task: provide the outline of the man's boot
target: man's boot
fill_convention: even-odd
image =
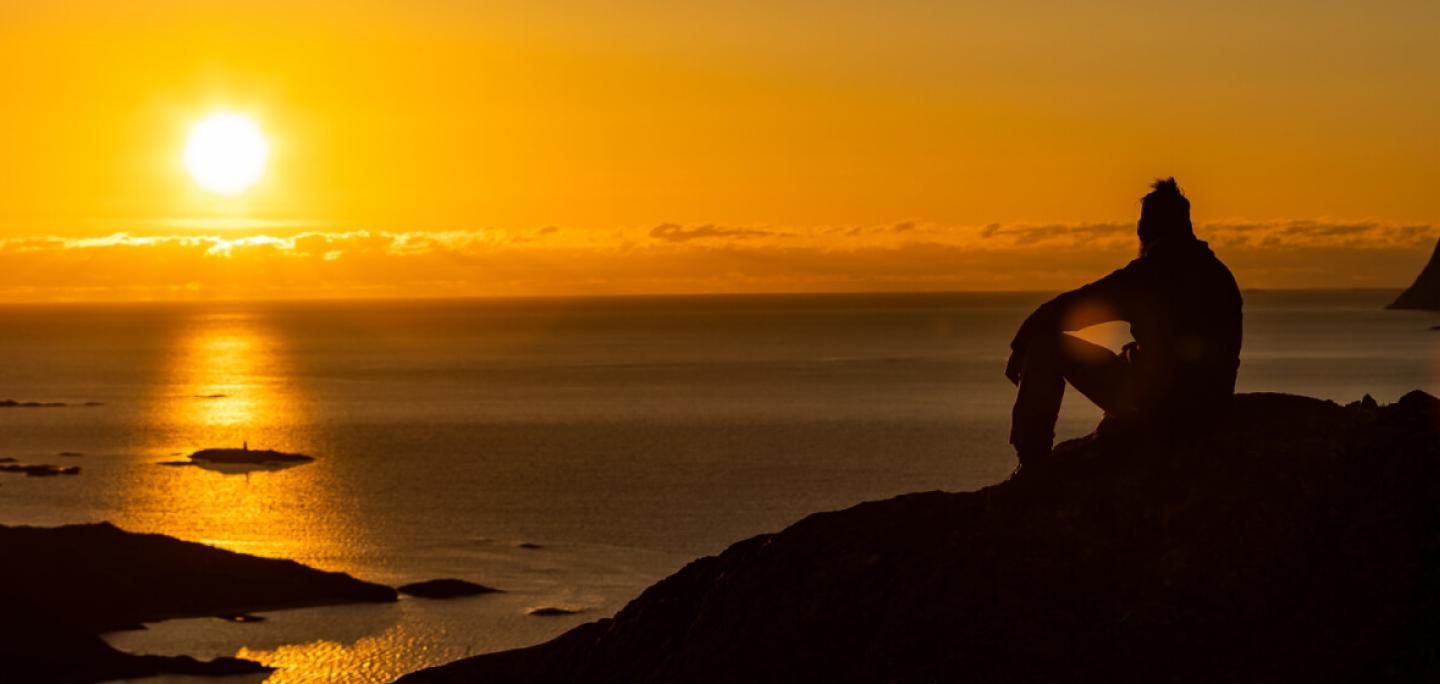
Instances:
[[[1023,471],[1033,471],[1038,468],[1043,468],[1045,464],[1049,462],[1052,450],[1051,446],[1047,443],[1035,443],[1033,444],[1016,445],[1017,466],[1012,473],[1012,477],[1018,475]]]

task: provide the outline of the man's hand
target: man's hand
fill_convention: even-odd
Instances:
[[[1012,352],[1007,362],[1005,370],[1005,376],[1014,384],[1018,386],[1021,376],[1021,371],[1023,367],[1025,355],[1020,351],[1017,350]]]

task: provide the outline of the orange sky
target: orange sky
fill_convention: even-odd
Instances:
[[[1418,271],[1440,231],[1440,87],[1440,6],[1433,2],[1013,3],[800,1],[741,3],[620,0],[609,2],[113,2],[8,0],[0,15],[0,299],[495,295],[739,291],[1065,288],[1102,274],[1135,251],[1129,232],[1148,179],[1174,173],[1195,201],[1196,221],[1248,287],[1404,286]],[[248,113],[271,139],[271,163],[261,184],[236,198],[218,198],[196,187],[179,160],[187,129],[217,109]]]

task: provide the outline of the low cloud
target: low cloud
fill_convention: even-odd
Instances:
[[[1325,247],[1345,247],[1359,250],[1401,248],[1432,242],[1440,233],[1435,226],[1424,224],[1391,224],[1379,222],[1335,222],[1310,220],[1267,222],[1223,221],[1197,225],[1195,231],[1197,236],[1215,246],[1261,246],[1286,249],[1301,249]],[[991,247],[1026,247],[1059,246],[1069,247],[1135,245],[1136,239],[1134,223],[1082,223],[1070,225],[1011,225],[989,224],[978,232],[980,238],[991,243]]]
[[[580,227],[438,231],[303,230],[289,234],[222,235],[140,235],[125,233],[88,237],[36,236],[0,240],[0,300],[564,295],[681,292],[964,290],[1063,290],[1091,280],[1127,262],[1135,253],[1134,226],[1119,223],[959,226],[906,222],[898,224],[771,229],[663,224],[650,229],[587,231]],[[1197,231],[1233,269],[1244,287],[1404,287],[1419,272],[1440,234],[1436,226],[1360,221],[1297,220],[1272,222],[1226,221],[1197,226]]]
[[[690,228],[672,223],[663,223],[649,230],[649,237],[670,242],[687,242],[693,240],[698,240],[719,238],[736,239],[771,237],[778,234],[771,231],[765,230],[741,228],[729,228],[708,224]]]
[[[905,221],[894,224],[890,229],[890,232],[895,233],[905,233],[914,231],[918,224],[914,221]]]
[[[981,232],[981,237],[988,240],[999,238],[1017,246],[1034,245],[1051,241],[1062,241],[1070,245],[1087,245],[1107,240],[1116,241],[1129,237],[1133,239],[1135,229],[1133,225],[1127,225],[1112,223],[1093,224],[1024,226],[1001,226],[995,223],[985,227]]]

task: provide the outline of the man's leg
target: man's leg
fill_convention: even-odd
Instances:
[[[1017,398],[1012,414],[1011,444],[1015,446],[1022,463],[1029,457],[1048,455],[1054,440],[1054,429],[1067,380],[1078,390],[1108,413],[1119,415],[1134,414],[1133,396],[1127,363],[1105,347],[1093,344],[1071,335],[1060,333],[1049,339],[1034,341],[1026,352]]]

